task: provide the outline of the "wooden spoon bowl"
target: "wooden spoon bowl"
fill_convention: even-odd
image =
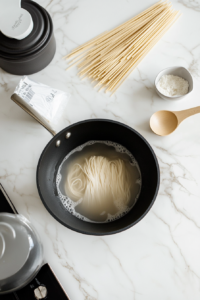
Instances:
[[[150,126],[153,132],[158,135],[163,136],[169,135],[170,134],[176,129],[178,125],[178,121],[177,117],[173,112],[169,111],[161,110],[163,111],[159,111],[153,114],[150,120]]]

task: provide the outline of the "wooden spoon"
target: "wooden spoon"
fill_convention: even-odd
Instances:
[[[189,109],[180,111],[167,111],[165,110],[159,111],[153,114],[150,119],[150,126],[153,132],[158,135],[161,136],[165,136],[170,134],[174,131],[175,131],[182,121],[191,116],[195,114],[200,113],[200,106]]]

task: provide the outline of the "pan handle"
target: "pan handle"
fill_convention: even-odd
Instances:
[[[32,112],[21,103],[20,103],[22,99],[15,93],[11,96],[11,98],[12,100],[27,113],[32,117],[39,123],[54,136],[56,135],[56,132],[49,128]]]

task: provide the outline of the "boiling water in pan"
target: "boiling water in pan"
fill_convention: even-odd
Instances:
[[[113,221],[121,217],[130,211],[136,202],[139,196],[141,188],[141,175],[138,163],[129,151],[123,146],[113,142],[107,141],[89,141],[70,152],[63,160],[58,170],[56,181],[58,193],[64,207],[72,214],[78,218],[88,222],[101,222],[103,223]],[[100,172],[96,165],[92,165],[93,171],[96,175],[92,183],[88,178],[92,178],[89,173],[89,177],[83,173],[81,168],[84,168],[85,161],[89,162],[91,157],[97,162],[97,160],[104,161],[104,165],[106,168],[111,166],[109,162],[120,162],[120,172],[116,173],[112,173],[117,169],[109,173],[109,167],[104,173],[103,184],[96,182]],[[87,185],[87,181],[90,186],[86,193]],[[94,190],[97,187],[96,196]],[[77,172],[73,171],[77,168]],[[79,193],[75,193],[76,189]],[[113,167],[115,165],[111,163]],[[77,178],[72,176],[77,176]]]

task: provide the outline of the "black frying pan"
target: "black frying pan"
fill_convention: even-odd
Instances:
[[[121,123],[109,120],[99,119],[88,120],[74,124],[64,129],[54,136],[45,148],[40,157],[37,169],[37,185],[40,196],[43,203],[46,208],[55,219],[65,226],[73,230],[84,234],[95,235],[107,235],[117,233],[127,229],[139,222],[148,212],[152,206],[156,198],[159,187],[159,178],[160,176],[158,163],[154,152],[148,143],[138,132],[127,126]],[[133,155],[139,164],[142,177],[142,186],[140,196],[135,205],[128,214],[117,220],[109,223],[89,223],[81,220],[72,215],[65,209],[58,196],[56,188],[56,176],[58,168],[65,156],[76,147],[91,140],[109,140],[120,144],[127,148]]]

